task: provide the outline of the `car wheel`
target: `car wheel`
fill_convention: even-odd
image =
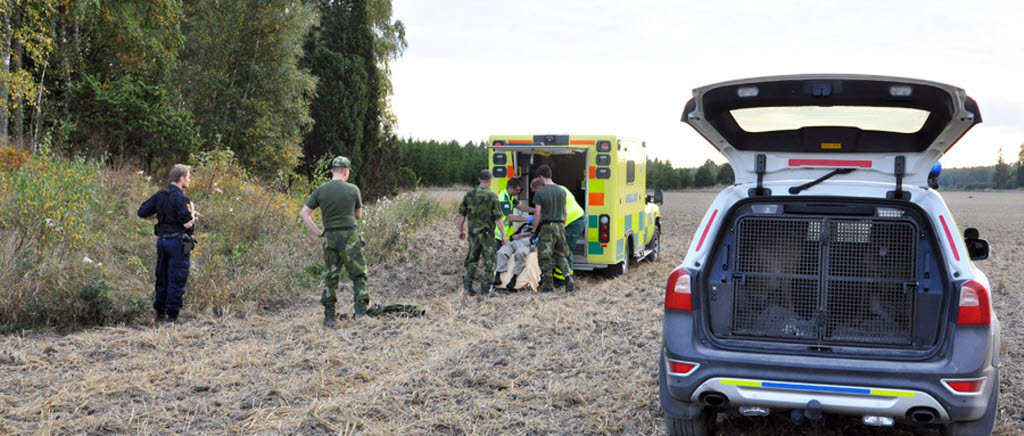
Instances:
[[[691,419],[680,418],[666,415],[666,427],[667,431],[670,436],[706,436],[711,434],[717,414],[709,411],[705,408],[700,414]]]
[[[653,262],[657,261],[660,254],[660,226],[655,229],[652,239],[650,253],[646,256],[649,261]]]
[[[658,374],[659,386],[659,395],[665,415],[666,431],[671,436],[707,436],[712,434],[717,418],[717,411],[712,408],[689,402],[679,402],[673,398],[671,402],[676,405],[671,408],[678,413],[684,413],[686,417],[673,415],[665,407],[666,402],[671,398],[664,384],[666,380],[666,371],[663,357],[662,356]]]
[[[960,436],[983,435],[988,435],[992,434],[995,424],[998,407],[999,385],[999,379],[998,374],[994,378],[995,386],[989,400],[986,413],[979,419],[975,421],[959,422],[955,422],[947,424],[943,427],[943,434],[947,436]]]
[[[633,243],[631,239],[627,237],[626,244],[626,251],[623,261],[611,266],[605,270],[606,277],[616,277],[626,275],[631,266],[631,263],[635,261]]]

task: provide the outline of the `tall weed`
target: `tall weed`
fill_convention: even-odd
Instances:
[[[137,218],[136,210],[144,200],[167,184],[163,173],[154,178],[128,167],[105,168],[96,161],[39,153],[15,165],[0,167],[0,285],[0,332],[39,326],[69,327],[128,322],[150,312],[156,256],[153,222]],[[221,313],[267,308],[318,295],[322,261],[321,242],[306,229],[297,215],[306,197],[318,181],[263,182],[247,174],[229,151],[217,150],[192,157],[192,181],[186,192],[200,213],[195,229],[199,243],[192,255],[192,267],[185,298],[185,312],[206,311]],[[371,263],[388,262],[413,246],[417,232],[448,211],[423,193],[411,192],[365,205],[366,219],[360,221]]]

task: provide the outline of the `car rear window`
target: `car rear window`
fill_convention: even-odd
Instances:
[[[898,133],[915,133],[921,130],[930,115],[929,111],[911,108],[860,106],[779,106],[777,107],[758,107],[733,109],[729,112],[743,131],[751,133],[798,130],[805,127],[850,127],[874,131]]]

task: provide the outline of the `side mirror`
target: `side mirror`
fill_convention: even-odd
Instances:
[[[980,239],[978,230],[974,228],[967,228],[964,232],[965,243],[969,256],[971,260],[982,260],[987,259],[989,252],[989,243],[985,239]]]
[[[653,195],[647,195],[647,203],[652,203],[656,204],[661,205],[663,201],[663,191],[660,189],[656,189]]]

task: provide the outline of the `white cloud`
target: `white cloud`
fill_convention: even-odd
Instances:
[[[393,108],[399,119],[398,135],[443,140],[478,141],[496,133],[608,133],[646,139],[651,154],[684,166],[695,166],[709,158],[721,162],[725,159],[679,119],[692,88],[720,81],[764,75],[831,72],[907,76],[961,86],[980,103],[984,120],[942,160],[947,167],[994,164],[998,147],[1015,147],[1024,141],[1024,88],[1016,84],[1024,57],[1024,38],[1019,37],[1018,24],[1024,21],[1022,7],[1011,1],[982,1],[969,4],[949,1],[900,2],[871,0],[862,2],[792,1],[686,2],[651,0],[631,1],[544,0],[496,1],[449,0],[441,2],[394,0],[394,16],[407,25],[409,48],[401,59],[392,64],[394,89]]]

